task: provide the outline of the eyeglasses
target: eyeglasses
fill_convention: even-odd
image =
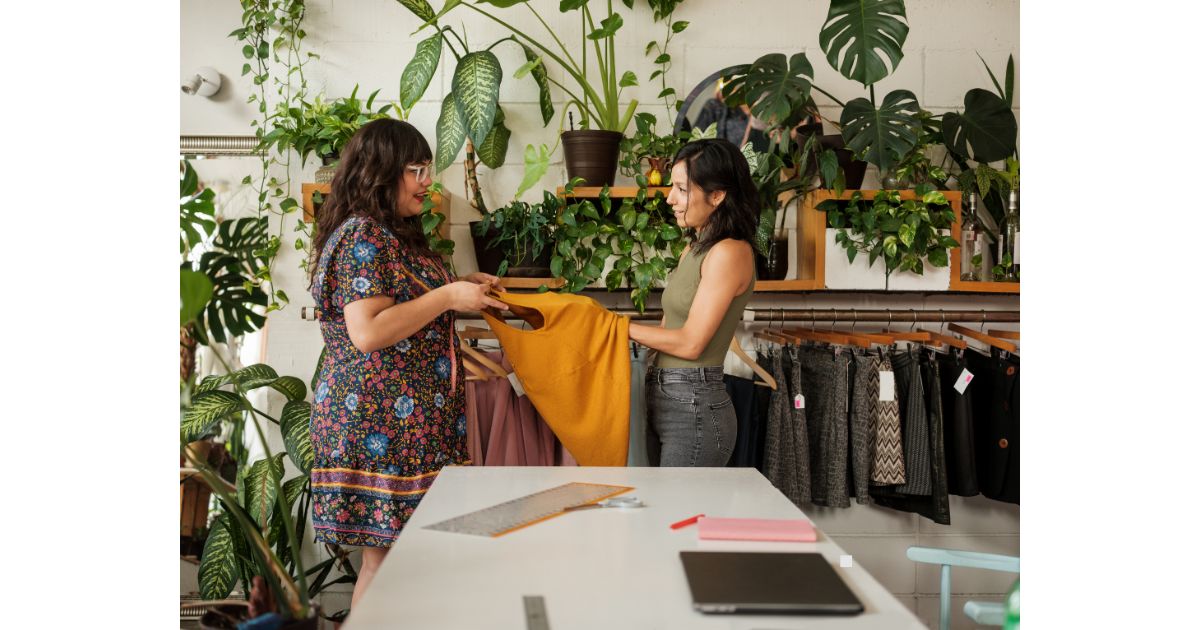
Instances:
[[[406,171],[413,173],[418,182],[423,181],[427,175],[431,173],[431,168],[429,164],[423,164],[425,165],[407,166]]]

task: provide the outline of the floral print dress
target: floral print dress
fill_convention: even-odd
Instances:
[[[319,373],[310,423],[315,460],[311,475],[313,491],[313,523],[317,540],[336,544],[390,547],[443,466],[469,463],[466,434],[464,374],[458,354],[453,312],[443,313],[410,337],[381,350],[364,354],[350,343],[343,310],[350,302],[376,296],[394,297],[396,303],[414,299],[453,280],[440,259],[409,254],[383,225],[366,217],[351,217],[334,231],[321,254],[313,286],[326,351]]]

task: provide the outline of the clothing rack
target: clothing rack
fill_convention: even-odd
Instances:
[[[768,323],[773,322],[831,322],[848,324],[869,322],[878,323],[982,323],[1015,323],[1020,321],[1020,311],[1007,310],[917,309],[878,309],[864,310],[849,308],[756,308],[745,308],[744,322]],[[636,320],[661,320],[664,315],[662,309],[649,309],[642,313],[629,309],[613,310],[617,314]],[[306,306],[301,308],[301,320],[317,322],[316,307]],[[458,319],[483,319],[478,313],[461,313]]]

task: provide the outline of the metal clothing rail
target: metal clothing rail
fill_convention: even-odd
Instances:
[[[1015,323],[1020,321],[1020,311],[1005,310],[919,309],[880,309],[864,310],[849,308],[830,309],[826,308],[768,308],[758,307],[745,309],[744,322],[768,323],[773,322],[829,322],[850,324],[867,322],[880,323]],[[632,310],[613,310],[616,314],[636,320],[660,320],[663,316],[662,309],[649,309],[642,313]],[[308,321],[317,321],[316,307],[301,307],[301,319]],[[462,313],[457,316],[461,319],[483,319],[478,313]]]

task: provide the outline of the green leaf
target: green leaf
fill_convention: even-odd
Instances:
[[[780,53],[772,53],[761,57],[751,66],[744,79],[745,98],[755,116],[774,124],[782,124],[790,118],[809,101],[813,69],[804,52],[795,54],[789,59]]]
[[[421,224],[423,233],[427,235],[433,234],[434,232],[441,223],[443,219],[442,215],[430,212],[421,215]]]
[[[673,95],[677,92],[672,88],[669,87],[664,89],[660,92],[656,98],[663,98],[669,95]]]
[[[870,163],[874,164],[882,171],[887,171],[916,145],[918,138],[914,129],[919,128],[918,113],[920,109],[914,94],[907,90],[896,90],[886,96],[880,109],[876,110],[869,100],[862,98],[855,99],[846,104],[841,117],[842,133],[847,148]]]
[[[652,265],[648,263],[640,263],[634,269],[634,276],[635,286],[639,288],[649,287],[653,279],[654,269]]]
[[[513,78],[519,79],[529,74],[532,70],[543,62],[541,57],[536,57],[536,58],[528,61],[517,69],[514,73]]]
[[[435,167],[439,173],[443,171],[455,161],[465,142],[466,136],[466,130],[461,113],[456,105],[454,95],[447,95],[443,102],[440,116],[437,123],[436,132],[436,156]]]
[[[663,53],[658,56],[652,63],[659,65],[668,63],[671,61],[671,57],[668,53]]]
[[[549,81],[547,71],[544,64],[538,64],[532,68],[531,73],[539,89],[539,105],[543,120],[543,125],[547,125],[553,119],[554,111],[553,102],[551,98]],[[527,61],[532,61],[539,58],[534,51],[524,44],[521,44],[523,50]]]
[[[249,45],[245,45],[242,50],[244,58],[250,59],[254,57],[255,51],[254,47]]]
[[[588,34],[587,38],[591,40],[598,40],[606,38],[613,37],[623,24],[623,19],[620,14],[613,13],[608,17],[601,21],[601,28],[595,30]]]
[[[858,253],[858,249],[854,247],[852,243],[846,242],[845,245],[847,254],[848,262],[852,265]]]
[[[235,371],[230,375],[231,379],[239,384],[243,389],[247,391],[271,384],[279,378],[275,370],[270,366],[266,364],[254,364]]]
[[[868,86],[887,76],[903,59],[903,47],[909,30],[903,0],[832,0],[826,19],[819,36],[819,43],[830,64],[847,78]]]
[[[543,143],[536,151],[532,144],[526,146],[524,158],[525,166],[524,177],[514,197],[518,198],[527,190],[533,187],[545,174],[549,166],[549,149]]]
[[[212,281],[205,274],[185,269],[180,269],[180,326],[184,326],[197,318],[212,297],[213,289]]]
[[[314,453],[309,428],[311,412],[311,405],[305,400],[294,399],[286,403],[280,417],[280,428],[289,457],[296,466],[306,474],[310,474],[314,459]]]
[[[497,106],[494,124],[483,143],[476,147],[476,151],[483,163],[490,168],[496,169],[503,165],[507,153],[509,140],[512,132],[504,124],[505,117],[502,108]]]
[[[269,45],[266,41],[262,41],[259,45],[257,53],[258,59],[268,59],[270,50]]]
[[[216,600],[225,599],[231,593],[238,578],[238,562],[233,539],[228,523],[229,516],[228,512],[224,512],[213,521],[201,555],[198,575],[201,597],[207,600]]]
[[[947,250],[940,247],[929,249],[927,256],[929,263],[936,267],[945,267],[949,265]]]
[[[640,231],[645,229],[650,219],[649,213],[644,212],[640,212],[637,216],[636,224],[636,229]]]
[[[644,55],[647,56],[659,45],[656,41],[651,41],[646,46]]]
[[[836,153],[830,149],[826,149],[818,156],[819,170],[823,181],[831,185],[836,180],[839,168]]]
[[[663,239],[667,241],[671,241],[679,238],[682,236],[682,232],[676,225],[668,224],[663,224],[660,229],[660,234]]]
[[[1017,128],[1015,116],[1003,99],[989,91],[977,88],[968,91],[965,98],[963,113],[949,112],[943,115],[942,134],[947,147],[956,155],[983,163],[1001,160],[1013,154],[1016,150]]]
[[[307,394],[307,388],[305,384],[301,379],[291,376],[283,376],[270,383],[270,387],[283,394],[291,401],[304,399]]]
[[[559,255],[555,255],[551,257],[550,269],[551,269],[551,276],[557,278],[562,277],[563,258]]]
[[[403,71],[400,83],[400,98],[401,106],[406,110],[410,110],[424,94],[439,64],[442,46],[442,37],[440,32],[416,44],[416,51],[413,57]]]
[[[183,415],[181,422],[181,442],[187,443],[203,438],[217,422],[228,415],[243,409],[242,398],[235,393],[218,390],[200,393],[193,398],[191,407]]]
[[[424,22],[431,22],[436,20],[436,14],[427,0],[396,0],[403,6],[411,11],[415,15]]]
[[[629,87],[638,85],[638,81],[636,75],[631,71],[625,71],[619,82],[619,87]]]
[[[905,223],[900,226],[898,234],[900,242],[906,247],[911,247],[916,236],[916,228],[912,225],[908,223]]]
[[[248,511],[256,524],[263,530],[267,527],[278,494],[280,482],[283,475],[283,453],[268,459],[261,459],[252,463],[244,481],[246,503]]]
[[[677,21],[671,24],[672,33],[680,33],[688,27],[690,23],[687,21]]]
[[[453,76],[451,89],[455,100],[459,107],[468,135],[476,146],[481,145],[492,128],[498,105],[499,90],[502,79],[502,69],[498,58],[489,51],[477,51],[466,55],[460,60]]]

